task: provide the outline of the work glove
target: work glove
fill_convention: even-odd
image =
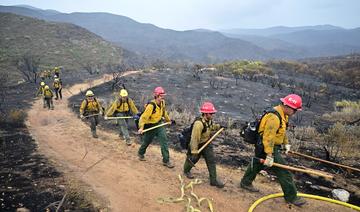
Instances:
[[[101,109],[99,112],[100,115],[103,115],[103,111]]]
[[[133,119],[138,120],[140,119],[140,116],[137,114],[133,116]]]
[[[285,147],[285,154],[288,154],[290,150],[291,146],[290,144],[286,144]]]
[[[84,119],[84,115],[80,115],[80,118],[83,119]]]
[[[264,165],[268,167],[274,166],[273,165],[274,160],[272,156],[267,155],[266,160],[265,158]]]
[[[176,121],[175,120],[171,120],[171,125],[176,125]]]
[[[197,162],[198,156],[197,154],[192,154],[189,156],[189,160],[193,163],[195,164],[196,160]]]

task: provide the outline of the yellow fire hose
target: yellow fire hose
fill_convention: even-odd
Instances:
[[[332,199],[320,196],[307,194],[302,193],[298,193],[297,196],[308,198],[310,198],[324,201],[332,203],[341,205],[355,210],[360,211],[360,207],[344,202],[337,200]],[[263,197],[254,202],[249,209],[248,212],[253,212],[253,211],[260,203],[264,201],[273,198],[282,197],[285,195],[282,193],[278,193],[274,194],[271,194]]]
[[[181,196],[177,198],[175,197],[162,197],[157,199],[157,202],[161,204],[168,203],[176,203],[180,202],[187,201],[186,206],[186,212],[201,212],[201,210],[191,205],[191,197],[195,198],[196,200],[197,207],[201,207],[202,200],[203,201],[207,201],[208,205],[209,212],[213,212],[214,210],[211,200],[207,198],[201,197],[203,198],[198,197],[194,192],[194,190],[193,186],[196,185],[200,184],[203,182],[201,180],[197,179],[192,180],[188,185],[185,185],[184,181],[181,176],[182,175],[178,175],[178,177],[180,181],[180,186]],[[190,195],[185,194],[185,191],[190,189]]]

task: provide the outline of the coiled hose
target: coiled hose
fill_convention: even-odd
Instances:
[[[297,196],[308,198],[310,198],[324,201],[337,204],[354,209],[355,210],[360,211],[360,207],[344,202],[337,200],[332,199],[320,196],[307,194],[302,193],[298,193]],[[249,212],[253,212],[253,211],[260,203],[264,201],[273,198],[282,197],[285,195],[282,193],[275,193],[277,194],[273,194],[265,196],[259,199],[252,204],[248,211]]]

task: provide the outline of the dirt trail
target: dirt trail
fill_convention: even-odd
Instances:
[[[97,85],[111,79],[107,76],[103,78],[75,85],[63,91],[63,100],[54,101],[56,110],[43,109],[41,100],[35,101],[29,111],[27,125],[33,137],[38,143],[40,152],[53,159],[64,173],[69,173],[88,184],[99,194],[108,200],[112,211],[183,211],[185,203],[160,204],[155,200],[160,197],[180,197],[180,185],[177,175],[181,174],[185,155],[171,150],[169,155],[176,166],[173,170],[162,166],[160,150],[157,146],[151,145],[148,149],[146,155],[147,161],[143,162],[137,159],[138,143],[139,138],[134,138],[137,142],[129,147],[115,134],[98,129],[99,138],[95,139],[91,137],[89,126],[79,119],[67,106],[69,97],[87,89],[91,85]],[[202,159],[194,170],[195,175],[204,179],[204,183],[195,187],[195,193],[199,196],[213,199],[215,211],[246,211],[255,200],[267,194],[279,192],[281,187],[274,183],[268,183],[266,178],[258,177],[256,184],[263,192],[256,194],[247,193],[236,187],[243,173],[238,170],[231,170],[225,167],[218,167],[219,176],[228,182],[225,189],[219,189],[209,186],[206,167]],[[311,200],[309,205],[301,209],[291,209],[291,211],[307,211],[311,210],[326,211],[329,205]],[[259,211],[272,211],[276,209],[289,210],[282,199],[277,199],[274,204],[264,204]],[[343,207],[330,205],[334,210],[345,211]],[[207,211],[204,206],[202,211]]]

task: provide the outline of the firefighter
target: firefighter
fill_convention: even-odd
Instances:
[[[258,160],[252,160],[251,164],[248,167],[240,183],[241,188],[254,192],[260,191],[251,184],[255,179],[257,174],[263,169],[267,167],[270,170],[274,172],[277,177],[283,191],[285,201],[299,207],[307,203],[304,199],[297,196],[297,190],[291,173],[287,170],[277,167],[272,166],[274,162],[281,164],[287,164],[281,155],[281,145],[284,145],[286,155],[290,150],[290,146],[286,134],[286,130],[288,122],[288,118],[290,117],[302,109],[302,101],[301,97],[295,94],[291,94],[279,100],[283,103],[273,108],[280,114],[281,120],[275,113],[268,113],[261,119],[258,131],[260,135],[260,141],[255,146],[255,157],[265,159],[264,163],[262,163]]]
[[[60,76],[60,67],[54,67],[54,72],[55,76],[59,78]]]
[[[90,121],[90,127],[93,139],[94,138],[98,138],[98,136],[96,132],[96,127],[99,123],[98,116],[103,114],[103,109],[101,105],[97,99],[95,98],[94,93],[90,90],[89,89],[86,93],[86,97],[82,102],[80,108],[80,118],[83,119],[85,118]]]
[[[161,87],[156,87],[153,93],[154,99],[147,104],[145,110],[140,117],[139,122],[139,128],[138,133],[142,135],[141,139],[142,143],[138,151],[138,156],[140,161],[145,161],[145,157],[146,149],[156,136],[160,142],[163,165],[169,168],[173,168],[175,166],[170,162],[169,155],[168,144],[168,140],[164,126],[156,128],[147,132],[143,133],[143,130],[160,124],[162,123],[162,118],[164,118],[166,122],[170,122],[175,125],[175,121],[171,121],[167,111],[166,110],[165,102],[164,97],[166,95],[165,90]]]
[[[138,114],[138,110],[134,103],[134,102],[129,96],[128,98],[128,93],[126,89],[121,89],[119,93],[119,97],[117,97],[115,101],[111,104],[110,108],[107,111],[105,115],[106,117],[110,116],[123,117],[136,116],[134,115]],[[127,145],[131,145],[132,142],[129,135],[128,128],[128,119],[122,119],[120,118],[116,120],[119,127],[119,137],[123,137],[126,142]]]
[[[55,100],[58,100],[60,96],[60,99],[62,99],[62,84],[61,80],[57,77],[54,79],[53,86],[53,87],[55,91],[55,96],[56,94]]]
[[[47,84],[46,86],[45,84],[44,89],[44,97],[46,104],[48,108],[49,109],[53,110],[54,108],[53,101],[52,99],[54,95],[52,91]]]
[[[187,154],[187,157],[184,164],[184,173],[187,178],[192,179],[194,178],[191,172],[192,167],[198,162],[201,156],[204,158],[209,172],[210,184],[211,186],[215,186],[219,188],[223,188],[224,184],[217,178],[216,167],[216,163],[212,144],[207,145],[199,154],[198,151],[206,142],[211,136],[211,132],[219,130],[221,127],[220,125],[213,122],[213,116],[217,111],[214,106],[211,102],[204,102],[200,109],[201,117],[194,122],[191,134],[191,138],[190,143]]]
[[[44,94],[45,84],[46,86],[45,82],[41,81],[43,82],[40,82],[40,85],[36,94],[36,96],[41,96],[43,100],[43,108],[46,108],[46,102]]]

